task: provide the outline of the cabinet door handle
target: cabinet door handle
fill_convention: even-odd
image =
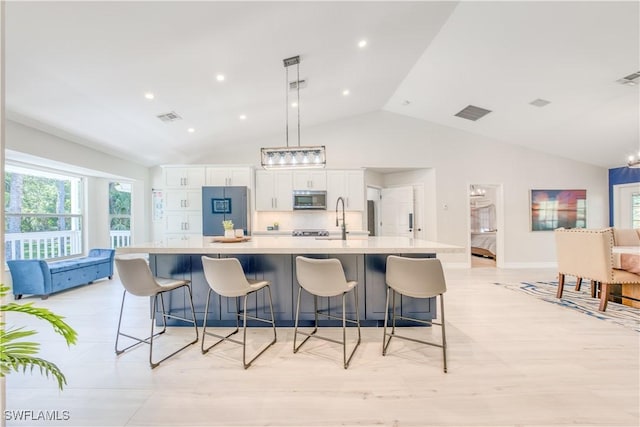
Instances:
[[[189,223],[187,222],[185,222],[185,230],[189,230]]]
[[[277,204],[278,200],[277,198],[273,199],[275,200],[275,207],[277,210],[278,206],[278,202]]]

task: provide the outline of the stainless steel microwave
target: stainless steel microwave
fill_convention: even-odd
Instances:
[[[293,195],[293,210],[326,210],[326,191],[312,191],[294,190]]]

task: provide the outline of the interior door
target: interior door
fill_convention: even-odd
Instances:
[[[613,226],[619,228],[634,228],[634,197],[637,198],[640,193],[640,185],[637,183],[614,185],[613,193],[614,197],[613,218]]]
[[[414,237],[414,190],[410,185],[405,187],[400,187],[384,188],[381,190],[380,213],[381,217],[380,230],[381,236],[393,236]]]

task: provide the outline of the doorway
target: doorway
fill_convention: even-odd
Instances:
[[[613,185],[613,226],[617,228],[640,228],[640,183],[632,183],[628,184]]]
[[[484,267],[498,267],[503,263],[502,256],[502,229],[500,225],[502,221],[502,186],[498,184],[470,184],[468,188],[469,210],[469,236],[470,258],[469,264],[471,268]]]

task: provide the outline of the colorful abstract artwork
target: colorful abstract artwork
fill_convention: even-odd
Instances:
[[[559,227],[570,228],[586,228],[586,190],[577,190],[531,190],[531,231],[551,231]]]

